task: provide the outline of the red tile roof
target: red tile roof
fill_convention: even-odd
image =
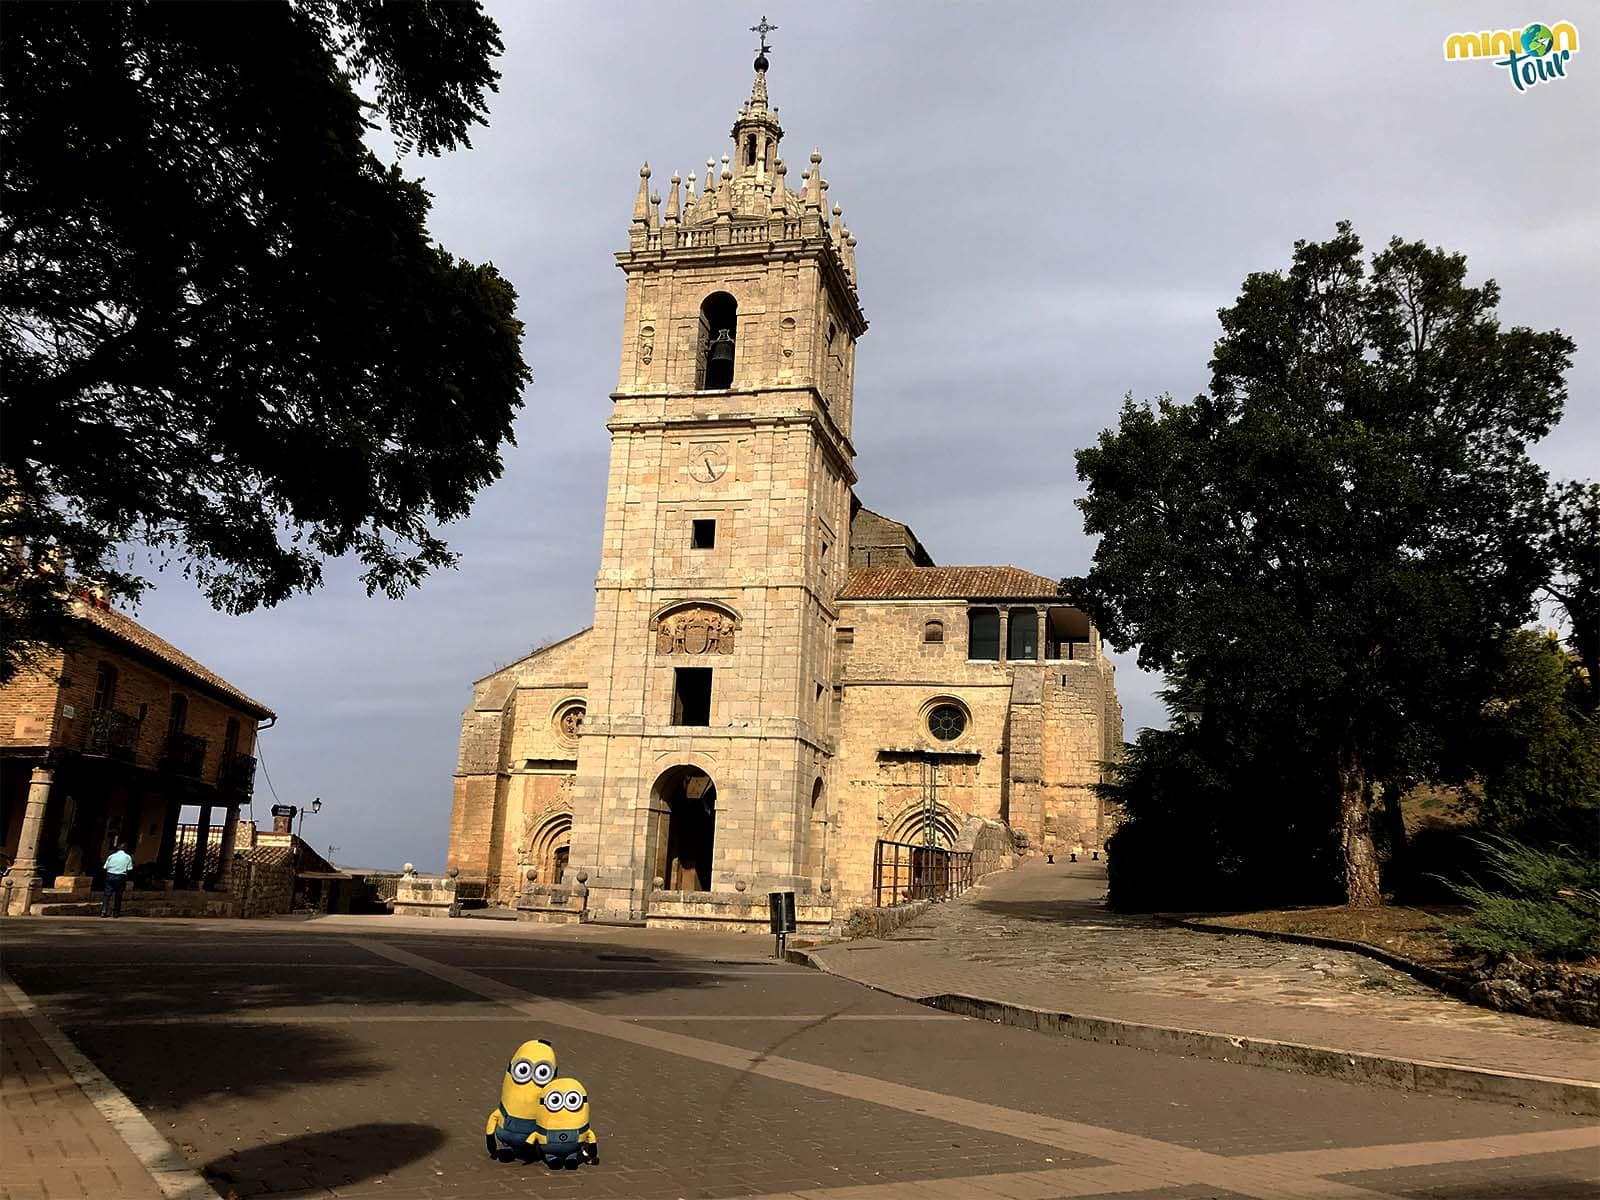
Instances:
[[[74,605],[75,615],[112,640],[156,659],[177,672],[221,695],[258,718],[270,718],[275,715],[271,710],[128,616],[108,607],[100,607],[93,599],[86,599]]]
[[[929,599],[1058,599],[1058,581],[1009,566],[993,567],[865,568],[852,569],[846,588],[840,593],[839,600],[858,600],[900,598]]]

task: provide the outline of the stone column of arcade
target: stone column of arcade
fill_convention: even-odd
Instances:
[[[201,806],[197,824],[195,845],[190,867],[190,885],[193,890],[201,891],[205,890],[205,870],[208,859],[208,846],[212,807],[209,803]]]
[[[38,855],[39,845],[53,780],[53,768],[42,766],[32,770],[17,856],[6,877],[12,884],[7,901],[7,914],[27,914],[34,892],[43,886]]]
[[[225,810],[225,817],[220,848],[220,866],[217,887],[223,893],[230,891],[234,868],[234,856],[238,827],[239,805],[228,805]]]

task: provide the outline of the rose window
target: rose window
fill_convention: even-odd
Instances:
[[[567,707],[558,715],[557,726],[560,734],[565,740],[576,741],[581,734],[585,713],[585,707],[579,703]]]
[[[942,741],[950,741],[956,739],[964,732],[966,724],[966,715],[960,707],[950,704],[942,704],[933,708],[928,714],[927,721],[929,732],[936,738]]]

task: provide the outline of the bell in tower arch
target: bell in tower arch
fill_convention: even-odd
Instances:
[[[737,301],[728,292],[716,292],[706,298],[701,305],[699,369],[699,387],[708,390],[726,389],[733,387],[737,323]]]
[[[707,362],[705,386],[709,389],[729,388],[732,384],[734,369],[735,347],[733,330],[726,328],[716,330],[711,342]]]

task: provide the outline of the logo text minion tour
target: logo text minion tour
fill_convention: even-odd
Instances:
[[[1520,29],[1458,33],[1449,34],[1444,43],[1444,58],[1458,61],[1488,57],[1494,65],[1508,70],[1512,84],[1520,94],[1542,82],[1566,78],[1569,61],[1579,48],[1578,33],[1573,23],[1562,21],[1550,25],[1540,22],[1530,23]]]

